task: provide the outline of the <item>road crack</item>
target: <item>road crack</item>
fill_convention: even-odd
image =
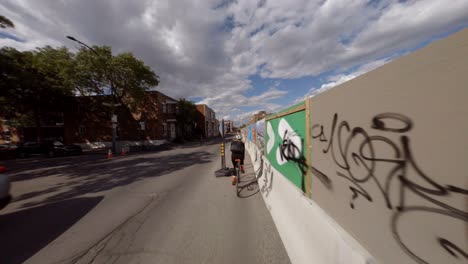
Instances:
[[[112,230],[99,240],[88,248],[68,259],[59,262],[62,263],[79,264],[83,263],[92,264],[106,251],[111,252],[127,241],[128,244],[123,251],[129,250],[133,244],[135,239],[135,235],[141,228],[146,221],[147,216],[146,214],[148,210],[153,203],[162,199],[167,193],[162,193],[160,194],[154,194],[150,195],[150,199],[146,202],[142,208],[130,216],[118,226]],[[109,257],[105,262],[111,261],[112,257],[118,257],[111,263],[115,263],[119,259],[122,254],[113,254],[111,253]],[[115,244],[110,247],[110,242],[115,242]],[[125,229],[130,229],[130,233]],[[127,235],[130,238],[125,239]],[[131,226],[135,224],[135,227]]]

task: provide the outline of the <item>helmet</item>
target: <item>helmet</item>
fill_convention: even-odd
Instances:
[[[235,136],[235,140],[241,140],[242,138],[243,137],[239,134],[238,134],[236,135]]]

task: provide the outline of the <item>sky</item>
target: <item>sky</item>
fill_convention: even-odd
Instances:
[[[107,0],[0,0],[0,13],[14,22],[15,29],[0,29],[0,47],[8,46],[23,50],[29,50],[48,45],[56,47],[65,46],[76,52],[80,47],[65,37],[70,35],[90,45],[107,45],[112,47],[114,53],[130,52],[151,67],[160,78],[160,84],[156,89],[176,99],[185,98],[196,103],[203,103],[215,110],[218,119],[224,118],[234,120],[237,125],[246,122],[251,115],[261,110],[273,113],[299,102],[308,96],[314,96],[420,48],[436,40],[447,36],[468,26],[468,0],[319,0],[156,0],[123,1]]]

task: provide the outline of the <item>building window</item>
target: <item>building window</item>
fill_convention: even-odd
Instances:
[[[167,136],[167,124],[165,123],[163,123],[163,136]]]
[[[176,113],[176,103],[169,102],[167,103],[166,104],[166,109],[167,113],[171,114]]]
[[[3,131],[2,136],[3,140],[8,141],[12,140],[11,139],[12,134],[11,133],[9,130],[5,130],[7,131]]]
[[[163,107],[162,111],[163,113],[167,113],[167,107],[165,103],[163,103],[162,106]]]
[[[82,126],[79,126],[78,131],[80,135],[82,135],[86,134],[86,127]]]

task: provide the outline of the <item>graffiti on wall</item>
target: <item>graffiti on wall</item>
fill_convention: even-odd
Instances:
[[[259,121],[258,120],[255,124],[256,138],[256,144],[257,148],[261,151],[263,151],[264,147],[264,138],[265,132],[264,134],[265,120],[263,119]]]
[[[266,157],[272,166],[302,190],[305,191],[305,174],[307,170],[307,165],[305,157],[305,146],[304,142],[305,134],[305,111],[300,111],[279,118],[268,120],[266,124],[266,129],[267,129],[265,137],[266,143]]]
[[[264,161],[262,161],[259,170],[259,175],[260,175],[258,179],[260,180],[260,177],[263,177],[262,181],[264,181],[260,190],[265,196],[266,197],[268,197],[273,187],[273,178],[274,174],[272,170],[271,164],[268,163]]]
[[[340,119],[336,112],[329,127],[322,124],[312,124],[311,133],[312,140],[320,142],[321,150],[324,155],[328,155],[336,167],[336,175],[327,175],[318,168],[312,167],[311,172],[328,187],[332,188],[335,180],[344,179],[348,184],[350,198],[349,203],[350,208],[357,210],[363,205],[361,200],[372,203],[376,200],[368,188],[377,189],[377,194],[382,197],[384,202],[383,206],[392,211],[390,222],[390,227],[393,237],[402,250],[418,263],[430,263],[430,259],[415,249],[414,240],[406,239],[401,227],[405,225],[405,220],[412,215],[438,217],[447,222],[453,221],[468,224],[468,212],[449,203],[445,198],[452,197],[460,197],[468,200],[468,190],[461,186],[445,185],[439,182],[419,165],[412,148],[411,139],[408,134],[414,125],[409,117],[396,113],[384,113],[376,115],[372,118],[370,127],[352,127],[348,121]],[[468,252],[466,248],[448,237],[442,235],[444,228],[440,226],[441,230],[427,230],[425,235],[430,234],[441,249],[454,259],[449,262],[458,261],[463,264],[468,258]],[[407,197],[418,197],[411,199]]]
[[[255,144],[256,148],[254,148],[255,152],[254,162],[257,162],[262,161],[263,157],[264,147],[264,130],[265,120],[263,119],[259,121],[258,121],[254,124],[254,128],[256,132],[256,137]]]

